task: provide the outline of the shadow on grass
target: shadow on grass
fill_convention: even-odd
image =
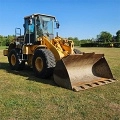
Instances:
[[[2,69],[9,73],[22,76],[25,77],[27,77],[26,81],[27,80],[31,81],[40,82],[45,84],[49,84],[53,86],[57,86],[57,85],[54,81],[53,77],[52,77],[48,79],[43,79],[35,77],[34,73],[32,69],[33,68],[31,68],[26,65],[24,70],[19,71],[11,70],[9,64],[10,63],[5,63],[1,62],[3,63],[0,62],[0,69]]]

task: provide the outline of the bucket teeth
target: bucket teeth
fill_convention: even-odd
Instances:
[[[99,86],[107,84],[114,82],[115,82],[115,80],[109,79],[108,80],[95,82],[93,83],[88,84],[84,84],[80,86],[73,86],[73,91],[78,91],[87,89]]]

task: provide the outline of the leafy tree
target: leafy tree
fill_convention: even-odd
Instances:
[[[74,40],[79,41],[78,37],[75,37]]]
[[[4,38],[4,36],[0,35],[0,46],[4,45],[3,44]]]
[[[12,35],[4,36],[0,35],[0,46],[5,46],[5,45],[10,43],[14,38],[16,36]]]
[[[80,42],[78,38],[76,37],[72,38],[74,37],[68,37],[68,40],[73,40],[75,46],[79,46],[80,44]]]
[[[120,42],[120,31],[119,29],[116,33],[116,42]]]
[[[101,42],[105,42],[103,43],[110,42],[112,40],[112,36],[109,32],[103,31],[99,34],[101,35],[97,35],[97,38],[99,36],[98,40]]]
[[[73,40],[75,38],[72,37],[68,37],[68,40]]]

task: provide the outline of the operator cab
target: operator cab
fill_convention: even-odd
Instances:
[[[37,38],[44,36],[50,37],[48,38],[50,39],[54,38],[54,24],[56,21],[56,28],[59,28],[59,24],[55,18],[56,17],[52,16],[41,14],[35,14],[28,16],[24,17],[24,34],[25,44],[35,44],[37,42]]]

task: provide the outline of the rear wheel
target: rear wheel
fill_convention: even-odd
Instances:
[[[24,61],[20,61],[19,56],[19,55],[16,49],[12,49],[9,54],[8,57],[9,64],[11,69],[14,70],[22,70],[24,68],[25,64],[25,62]]]
[[[53,71],[55,67],[56,64],[54,56],[50,50],[44,49],[39,49],[37,50],[36,50],[34,54],[32,63],[33,67],[33,70],[36,76],[42,78],[46,78],[50,77],[53,73]]]

